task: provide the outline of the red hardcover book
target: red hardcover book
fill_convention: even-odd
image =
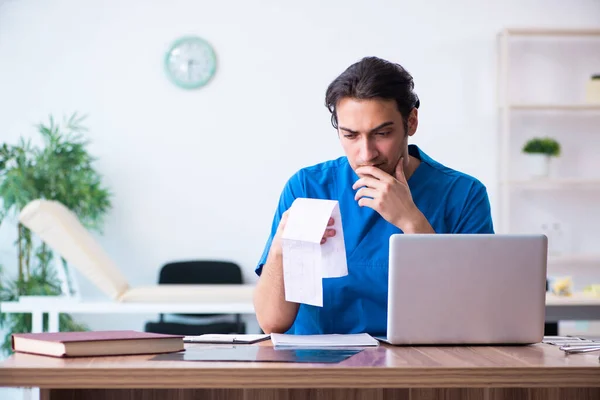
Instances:
[[[113,355],[153,354],[175,352],[184,350],[183,336],[151,333],[128,330],[121,330],[117,331],[97,331],[12,334],[12,347],[15,352],[20,352],[59,357],[105,356]]]

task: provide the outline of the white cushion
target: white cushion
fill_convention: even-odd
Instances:
[[[254,285],[226,284],[203,285],[187,284],[163,284],[159,285],[132,288],[122,294],[118,300],[122,302],[133,303],[211,303],[215,302],[242,303],[252,302]]]
[[[53,250],[61,256],[71,265],[76,268],[95,285],[112,299],[116,299],[128,290],[129,286],[124,276],[86,228],[80,222],[74,213],[59,202],[46,200],[34,200],[24,207],[19,216],[21,223],[37,235]]]

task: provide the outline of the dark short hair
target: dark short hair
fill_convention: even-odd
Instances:
[[[344,98],[352,98],[360,100],[378,98],[396,101],[397,107],[403,118],[404,126],[406,131],[408,117],[413,108],[419,108],[420,104],[419,98],[414,91],[414,84],[412,75],[400,65],[375,57],[366,57],[350,66],[329,85],[326,92],[325,103],[331,114],[331,121],[334,128],[338,128],[336,108],[339,101]]]

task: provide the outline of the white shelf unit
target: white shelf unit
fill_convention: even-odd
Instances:
[[[600,111],[600,104],[520,104],[508,104],[508,108],[514,110],[528,110],[535,111],[533,110],[546,111]]]
[[[529,75],[530,80],[537,78],[534,70],[538,67],[541,75],[545,72],[542,61],[530,58],[532,52],[523,52],[523,48],[531,50],[541,43],[547,49],[555,43],[564,43],[568,41],[585,41],[600,50],[600,29],[548,29],[519,28],[502,30],[499,37],[498,95],[500,124],[499,133],[499,210],[497,232],[516,233],[512,225],[514,196],[516,192],[532,192],[549,197],[566,196],[570,198],[571,206],[576,207],[580,192],[597,191],[600,199],[600,173],[595,176],[552,177],[543,179],[528,179],[515,172],[511,164],[514,159],[515,146],[523,146],[521,142],[515,142],[514,135],[518,129],[513,127],[513,121],[518,118],[556,118],[578,120],[585,117],[592,121],[594,134],[598,133],[598,141],[593,144],[600,147],[600,104],[587,104],[583,98],[553,96],[547,96],[544,90],[552,85],[561,86],[561,80],[545,80],[541,86],[542,89],[534,99],[514,99],[519,96],[526,97],[527,86],[520,92],[514,90],[515,81],[520,71],[511,70],[515,63],[529,66],[527,62],[532,61],[534,73]],[[565,255],[549,257],[549,265],[568,266],[600,266],[600,254],[570,254],[568,251]],[[516,42],[521,47],[521,57],[527,57],[527,61],[517,60],[519,52],[512,49]],[[576,64],[579,60],[565,57],[566,63],[561,59],[558,63],[563,65]],[[600,63],[594,58],[598,70],[589,73],[600,73]],[[600,215],[600,200],[595,214]],[[577,132],[565,132],[564,135],[577,134]],[[574,76],[567,76],[572,82]],[[598,239],[600,246],[600,235],[595,235]],[[578,87],[572,90],[583,90]]]
[[[596,276],[600,265],[600,254],[593,254],[572,254],[550,255],[548,258],[547,270],[548,276]]]
[[[564,190],[600,190],[600,179],[574,179],[542,179],[520,180],[510,180],[502,183],[503,185],[524,190]]]
[[[582,264],[580,265],[589,264],[600,264],[600,253],[596,254],[568,254],[552,256],[552,254],[548,259],[548,263],[556,265],[565,265]]]
[[[600,36],[600,29],[593,28],[587,29],[561,29],[539,28],[506,28],[503,33],[507,35],[516,36],[552,36],[556,37],[581,36]]]

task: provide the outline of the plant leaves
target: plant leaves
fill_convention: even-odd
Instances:
[[[75,213],[85,226],[96,231],[100,231],[104,217],[111,207],[112,194],[102,183],[102,178],[94,166],[95,158],[90,154],[88,149],[90,142],[82,135],[88,130],[83,124],[86,117],[74,112],[59,124],[51,114],[47,122],[35,125],[44,145],[40,147],[33,146],[31,140],[22,137],[16,145],[0,144],[0,224],[6,221],[8,216],[18,216],[19,212],[31,201],[37,199],[46,199],[59,201]],[[19,259],[26,263],[26,269],[31,274],[12,280],[0,279],[0,300],[5,301],[16,300],[20,294],[55,295],[61,294],[61,286],[56,274],[52,251],[37,239],[35,241],[28,229],[24,229],[22,236],[17,242],[20,249]],[[8,314],[0,313],[0,327],[9,327],[10,332],[28,332],[31,328],[31,314]],[[85,330],[85,326],[75,322],[70,316],[61,314],[60,318],[61,330]],[[3,347],[5,351],[10,348],[10,335],[6,335]],[[17,266],[19,260],[14,260]]]

